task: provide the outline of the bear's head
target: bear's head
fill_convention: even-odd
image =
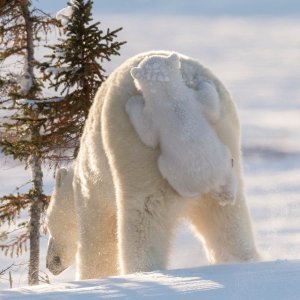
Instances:
[[[46,262],[47,268],[55,275],[59,274],[74,262],[77,250],[78,237],[78,233],[72,184],[73,178],[73,170],[67,170],[63,168],[57,171],[55,178],[56,179],[53,194],[52,193],[50,204],[47,210],[46,221],[48,231],[50,236],[48,244]]]
[[[164,85],[168,82],[173,82],[181,78],[180,65],[180,59],[178,54],[174,53],[169,56],[155,55],[148,57],[142,60],[138,66],[131,69],[131,75],[134,79],[138,87],[142,90],[150,84],[154,82],[157,85],[161,84]]]

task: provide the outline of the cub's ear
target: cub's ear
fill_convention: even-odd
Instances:
[[[141,68],[139,67],[133,67],[130,71],[131,75],[134,79],[138,79],[137,80],[142,78],[143,77],[143,73]]]
[[[167,62],[168,60],[169,65],[179,68],[180,66],[180,59],[177,53],[172,53],[171,55],[167,57]]]
[[[55,176],[56,184],[57,187],[61,187],[63,179],[66,177],[68,172],[67,169],[63,168],[59,169],[58,169]]]

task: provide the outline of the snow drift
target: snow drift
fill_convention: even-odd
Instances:
[[[103,279],[72,282],[37,286],[30,288],[22,288],[11,290],[0,291],[0,300],[13,299],[38,299],[42,298],[51,299],[106,299],[110,298],[125,299],[139,299],[143,298],[156,299],[159,297],[162,299],[221,299],[250,299],[295,300],[300,298],[300,261],[275,261],[271,262],[212,266],[190,269],[164,271],[162,272],[138,273],[121,277],[112,277]]]

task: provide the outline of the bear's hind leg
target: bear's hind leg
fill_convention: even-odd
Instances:
[[[121,270],[122,274],[166,269],[168,260],[169,248],[173,229],[177,219],[176,199],[171,199],[166,196],[164,191],[159,189],[153,191],[153,193],[146,193],[146,188],[131,194],[124,194],[120,204],[118,215],[119,258]]]
[[[204,241],[204,244],[208,259],[212,263],[239,262],[243,261],[258,260],[259,256],[255,243],[249,214],[243,195],[237,195],[237,199],[234,205],[230,205],[222,206],[208,194],[200,199],[197,202],[191,201],[186,212],[186,217],[191,223],[196,231]]]

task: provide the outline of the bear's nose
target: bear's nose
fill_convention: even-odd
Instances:
[[[58,256],[54,256],[53,259],[53,263],[56,265],[60,265],[61,263],[60,257]]]

